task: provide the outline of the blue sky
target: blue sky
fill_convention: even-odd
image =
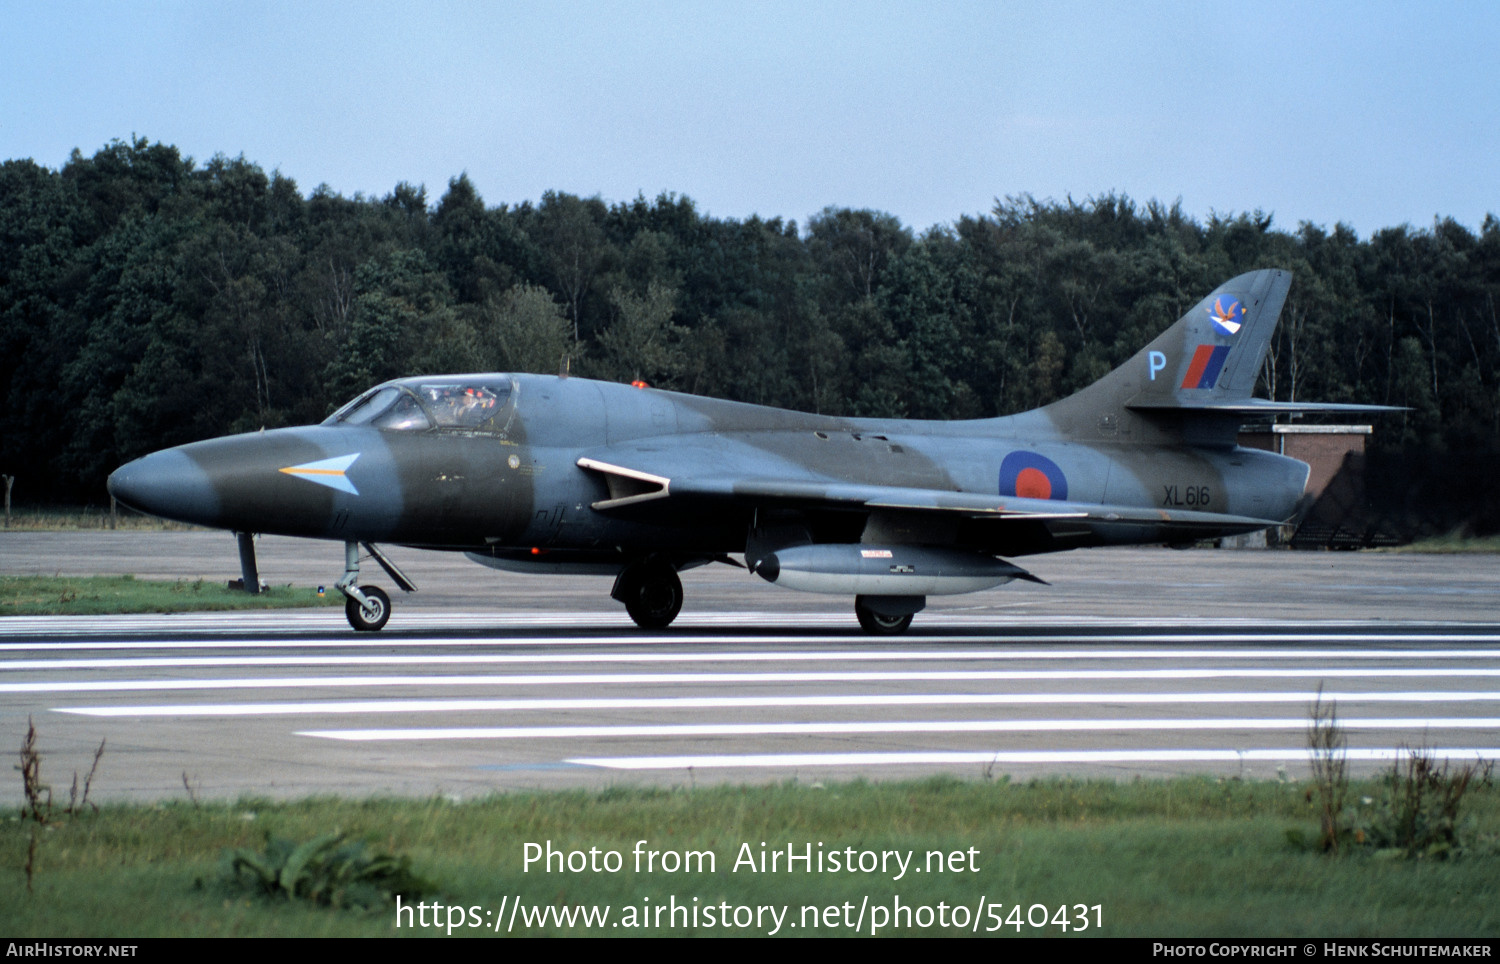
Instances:
[[[1500,204],[1500,3],[1109,3],[581,2],[571,3],[93,2],[0,0],[0,159],[29,157],[51,168],[132,134],[175,145],[195,159],[238,155],[294,178],[305,193],[324,182],[339,193],[384,196],[400,181],[425,184],[435,202],[451,177],[466,171],[489,205],[538,199],[549,188],[616,201],[673,190],[714,216],[805,218],[828,205],[886,210],[917,230],[990,209],[997,197],[1084,198],[1108,192],[1181,203],[1192,217],[1264,209],[1284,228],[1344,221],[1361,233],[1448,215],[1474,228]]]

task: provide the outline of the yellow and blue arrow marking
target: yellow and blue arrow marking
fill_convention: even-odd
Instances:
[[[346,475],[348,468],[359,458],[361,453],[354,454],[316,461],[279,469],[280,472],[284,473],[351,494],[358,495],[358,491]]]

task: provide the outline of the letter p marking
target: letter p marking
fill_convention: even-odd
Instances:
[[[1148,355],[1148,367],[1150,380],[1155,381],[1157,373],[1165,368],[1166,364],[1166,358],[1165,354],[1159,351],[1151,351]]]

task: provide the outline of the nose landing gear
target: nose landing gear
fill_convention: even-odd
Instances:
[[[360,564],[359,550],[361,543],[345,542],[345,572],[334,587],[346,596],[345,612],[347,620],[355,631],[370,632],[381,630],[389,620],[392,609],[390,598],[386,592],[374,585],[357,586]],[[373,544],[363,543],[364,547],[404,592],[416,591],[416,585]]]

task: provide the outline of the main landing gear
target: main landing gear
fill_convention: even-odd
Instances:
[[[346,596],[345,612],[347,620],[355,631],[371,632],[381,630],[389,620],[392,609],[390,598],[385,591],[374,585],[358,586],[360,556],[359,551],[361,544],[356,542],[345,542],[345,572],[334,587]],[[364,547],[404,592],[416,591],[416,585],[373,544],[363,543]]]
[[[646,559],[627,566],[618,576],[611,592],[611,597],[623,603],[634,622],[642,629],[661,629],[670,625],[680,612],[683,600],[683,589],[676,571],[671,565],[658,559]]]
[[[624,604],[632,620],[642,629],[658,630],[668,627],[679,614],[683,601],[683,588],[675,566],[660,558],[649,558],[630,563],[617,577],[610,596]],[[905,633],[912,624],[914,615],[926,606],[926,596],[858,595],[855,601],[855,611],[860,625],[866,633],[879,636],[892,636]]]
[[[914,614],[925,607],[925,597],[883,596],[858,595],[855,601],[855,612],[861,628],[869,635],[900,635],[908,630],[913,621]]]

